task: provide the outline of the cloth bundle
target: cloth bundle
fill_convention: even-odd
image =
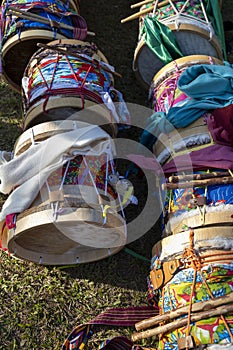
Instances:
[[[0,221],[3,221],[7,215],[14,213],[20,213],[29,207],[39,192],[42,186],[51,173],[60,167],[69,160],[74,158],[78,155],[84,155],[97,156],[110,151],[111,142],[109,135],[99,128],[95,126],[89,126],[84,128],[78,129],[65,133],[54,136],[38,144],[34,145],[17,157],[10,160],[10,154],[5,152],[1,152],[0,165],[0,191],[5,194],[10,194],[3,206],[0,215]]]

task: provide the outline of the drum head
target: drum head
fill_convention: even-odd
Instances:
[[[209,37],[209,32],[203,29],[193,25],[181,24],[178,31],[175,29],[175,25],[167,25],[172,30],[178,44],[184,56],[195,55],[204,55],[211,56],[222,59],[222,50],[219,41],[215,36],[210,42]],[[150,49],[146,44],[144,40],[141,40],[138,45],[135,51],[134,59],[133,68],[137,77],[143,86],[148,89],[152,81],[154,76],[164,65],[164,64]]]
[[[16,226],[15,232],[7,231],[7,245],[10,253],[14,254],[15,257],[47,265],[51,264],[55,265],[84,263],[99,260],[116,253],[122,248],[126,241],[124,229],[123,220],[117,213],[107,215],[107,220],[105,225],[103,225],[103,217],[100,211],[90,208],[68,208],[72,209],[72,213],[60,215],[55,223],[51,221],[52,215],[51,210],[35,211],[29,209],[24,213],[18,216]]]

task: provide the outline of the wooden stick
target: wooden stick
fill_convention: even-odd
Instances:
[[[132,335],[132,341],[136,341],[147,338],[151,337],[156,336],[163,333],[167,333],[179,328],[187,325],[188,319],[188,317],[184,317],[186,318],[179,319],[175,321],[162,326],[161,326],[141,332],[137,332]],[[197,314],[191,314],[191,322],[196,322],[200,320],[207,319],[208,319],[215,316],[219,316],[233,312],[233,304],[229,304],[231,305],[225,305],[217,307],[216,306],[213,310],[209,310],[201,312]]]
[[[198,174],[190,174],[174,176],[170,176],[168,179],[169,183],[176,183],[182,181],[199,180],[212,178],[219,177],[225,177],[230,176],[229,172],[210,172],[212,173]]]
[[[62,54],[74,57],[79,59],[83,59],[84,58],[80,55],[76,53],[70,52],[70,51],[48,45],[40,43],[37,43],[37,46],[43,48],[44,48],[58,52]],[[119,77],[123,77],[120,74],[114,71],[112,71],[106,67],[104,66],[100,63],[101,68],[106,71],[110,73]],[[85,59],[86,60],[91,63],[93,63],[92,59],[88,59],[86,56]]]
[[[165,321],[167,322],[177,317],[183,316],[184,315],[188,313],[189,305],[177,309],[168,313],[161,315],[156,316],[146,319],[135,324],[135,327],[137,331],[143,330],[149,328],[158,324]],[[212,299],[205,301],[192,304],[192,312],[204,311],[209,310],[218,306],[226,304],[231,303],[233,302],[233,293],[228,294],[223,297],[220,297],[216,299]]]
[[[121,23],[124,23],[140,17],[140,16],[148,13],[153,11],[154,10],[154,6],[152,6],[144,10],[138,12],[128,17],[121,20]],[[169,4],[169,0],[164,0],[166,1],[163,1],[157,5],[157,9],[158,8],[168,5],[166,4]]]
[[[155,6],[152,6],[146,9],[136,13],[128,17],[121,20],[121,23],[125,23],[132,20],[139,18],[139,17],[152,11],[153,11],[154,7]]]
[[[131,9],[135,8],[140,7],[149,3],[152,3],[154,1],[152,0],[146,0],[139,2],[131,5],[130,8],[133,8]]]
[[[38,22],[46,24],[50,24],[50,20],[41,16],[31,12],[23,11],[17,8],[9,7],[9,9],[7,12],[7,13],[12,14],[21,18],[38,21]],[[61,22],[61,23],[55,21],[59,26],[60,27],[65,29],[74,30],[74,27]],[[91,36],[95,36],[95,33],[93,32],[87,31],[87,34]]]
[[[184,182],[172,183],[166,183],[162,184],[162,188],[163,190],[168,189],[189,188],[196,187],[204,187],[213,185],[217,185],[232,184],[233,182],[233,177],[229,176],[230,177],[210,178],[211,179],[196,180]]]

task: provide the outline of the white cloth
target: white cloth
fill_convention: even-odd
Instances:
[[[0,215],[0,221],[4,220],[6,216],[12,213],[19,213],[28,208],[36,197],[44,183],[52,172],[59,168],[70,159],[78,155],[88,155],[99,156],[105,152],[109,152],[111,140],[108,134],[98,127],[94,126],[89,126],[84,128],[73,130],[62,134],[56,135],[38,144],[34,145],[17,157],[9,160],[9,153],[4,151],[0,153],[0,192],[7,194],[11,192],[3,206]]]

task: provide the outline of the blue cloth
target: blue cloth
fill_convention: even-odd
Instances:
[[[145,130],[142,135],[140,142],[150,148],[155,141],[160,132],[164,132],[165,133],[172,130],[172,125],[176,128],[181,128],[186,127],[199,118],[206,112],[227,106],[233,103],[233,65],[225,61],[225,65],[195,65],[188,68],[183,72],[178,80],[178,88],[190,97],[183,101],[179,106],[170,108],[167,114],[163,112],[156,112],[147,120],[147,124]]]

